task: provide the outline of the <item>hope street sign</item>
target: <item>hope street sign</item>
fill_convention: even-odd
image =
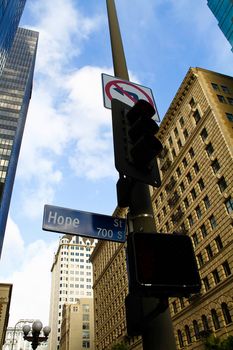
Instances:
[[[81,211],[49,205],[45,205],[44,208],[43,224],[42,228],[43,230],[56,232],[73,235],[77,235],[81,236],[90,237],[98,239],[114,241],[119,242],[125,242],[126,238],[126,220],[121,218],[115,218],[115,217],[98,214]]]

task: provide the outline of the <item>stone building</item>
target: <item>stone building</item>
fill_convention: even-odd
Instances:
[[[233,237],[233,91],[233,78],[225,75],[199,68],[190,68],[176,94],[160,126],[159,136],[164,146],[159,161],[162,183],[161,187],[152,191],[152,202],[155,215],[155,227],[157,232],[186,234],[192,238],[203,287],[199,295],[192,295],[188,298],[170,298],[170,307],[176,341],[178,349],[202,349],[203,339],[210,333],[223,338],[233,333],[232,273],[233,269],[232,243]],[[91,257],[93,265],[96,350],[110,349],[112,344],[123,341],[127,341],[131,349],[142,349],[140,337],[128,338],[126,332],[124,300],[128,292],[125,251],[125,244],[104,241],[98,243]],[[115,215],[125,216],[126,212],[117,208]]]

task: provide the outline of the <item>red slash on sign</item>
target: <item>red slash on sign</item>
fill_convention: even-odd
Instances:
[[[145,100],[151,104],[155,109],[156,113],[153,119],[158,122],[160,121],[152,91],[151,89],[131,82],[107,75],[108,74],[102,74],[103,95],[104,97],[104,106],[111,109],[111,100],[115,98],[121,101],[130,106],[133,106],[137,101],[141,99]]]

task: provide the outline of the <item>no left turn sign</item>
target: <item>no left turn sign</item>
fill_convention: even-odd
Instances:
[[[102,74],[102,83],[103,89],[104,107],[111,109],[111,99],[115,98],[121,101],[130,106],[132,106],[140,99],[146,100],[148,102],[154,107],[156,112],[153,118],[158,123],[160,120],[157,110],[152,91],[151,89],[122,79],[105,74]]]

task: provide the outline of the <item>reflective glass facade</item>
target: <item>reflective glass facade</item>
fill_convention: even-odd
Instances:
[[[16,31],[25,5],[26,0],[0,0],[0,75],[3,68],[8,54],[13,42]]]
[[[213,13],[216,18],[217,18],[220,29],[221,29],[225,36],[228,40],[232,47],[232,52],[233,50],[233,1],[231,0],[208,0],[208,5],[210,9]]]
[[[38,33],[27,29],[18,28],[15,37],[14,42],[0,79],[0,254],[1,252],[10,201],[17,164],[24,128],[32,87],[32,83],[37,45],[38,37]]]

